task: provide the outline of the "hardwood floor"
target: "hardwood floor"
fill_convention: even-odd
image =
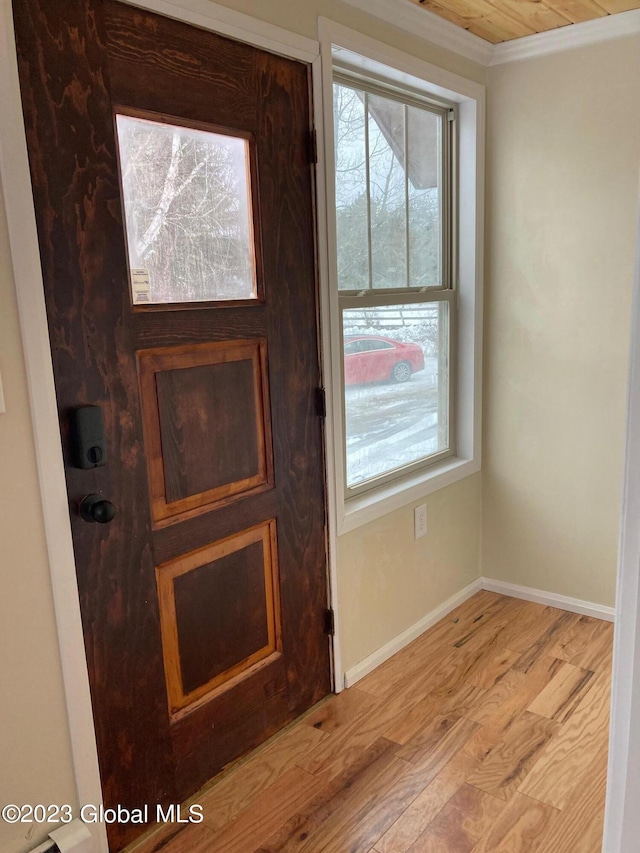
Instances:
[[[609,623],[482,591],[352,688],[328,699],[242,762],[235,765],[192,801],[203,805],[204,823],[163,827],[132,848],[137,853],[387,853],[600,853],[606,780],[613,625]]]

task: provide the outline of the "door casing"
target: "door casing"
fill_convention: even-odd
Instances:
[[[102,803],[101,788],[79,604],[55,392],[27,152],[22,115],[10,0],[2,0],[0,31],[0,96],[5,120],[0,131],[0,169],[7,209],[10,242],[30,399],[46,539],[58,633],[79,805]],[[206,15],[197,0],[178,6],[164,0],[137,0],[135,5],[309,64],[312,72],[314,122],[318,133],[319,160],[316,187],[316,201],[321,330],[328,328],[327,244],[323,170],[322,95],[319,43],[211,3],[206,3]],[[335,491],[331,476],[327,484],[329,541],[328,548],[330,604],[337,615],[336,539],[332,524]],[[344,679],[340,657],[340,641],[337,621],[332,646],[332,675],[334,692],[342,690]],[[325,435],[327,471],[333,470],[334,440],[331,413],[327,412]],[[96,851],[109,853],[104,824],[89,824]],[[323,336],[321,358],[324,382],[330,382],[330,364],[327,342]]]
[[[627,431],[617,579],[610,743],[603,848],[604,853],[630,853],[636,848],[640,824],[640,816],[636,805],[640,796],[640,732],[637,725],[640,711],[640,460],[640,217],[636,231],[636,255],[634,275],[626,423]]]

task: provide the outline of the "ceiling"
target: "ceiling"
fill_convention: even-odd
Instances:
[[[418,6],[436,14],[475,35],[495,44],[588,21],[631,10],[640,9],[640,0],[552,0],[409,0]]]

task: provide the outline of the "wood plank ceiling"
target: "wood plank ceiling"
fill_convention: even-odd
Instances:
[[[494,44],[522,37],[635,9],[640,9],[640,0],[409,0],[474,34]]]

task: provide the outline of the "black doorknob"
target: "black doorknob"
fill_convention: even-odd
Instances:
[[[83,498],[79,507],[80,514],[83,519],[88,522],[96,522],[104,524],[111,522],[116,514],[115,506],[109,501],[96,494],[92,494]]]

